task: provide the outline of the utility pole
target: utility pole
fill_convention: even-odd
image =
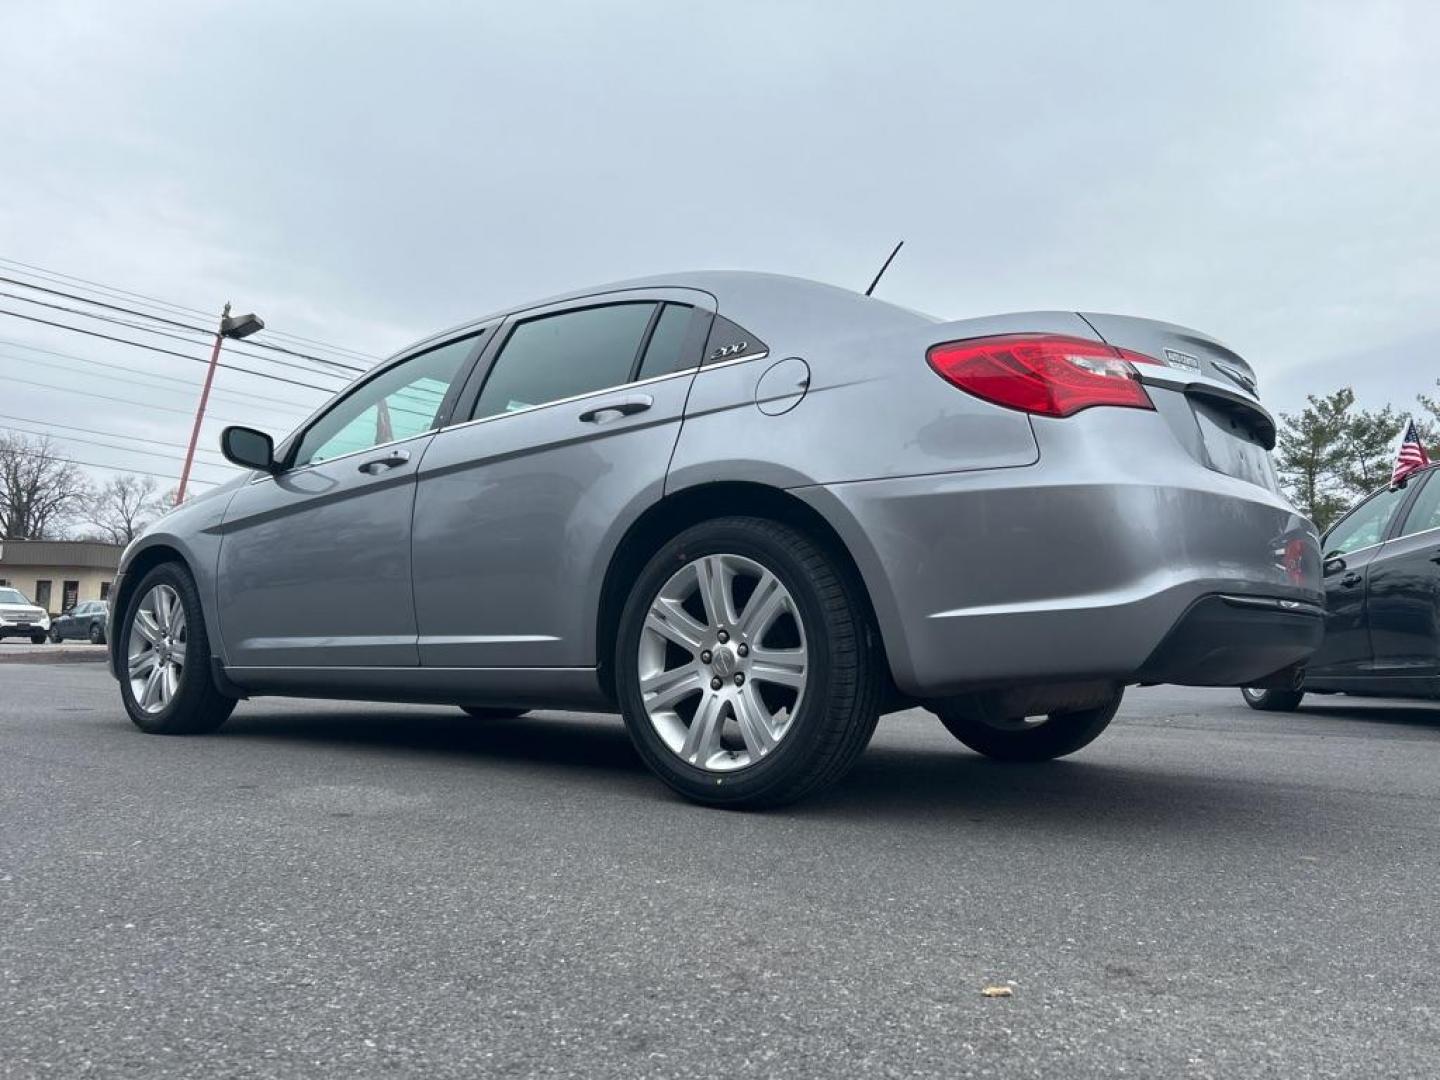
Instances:
[[[264,328],[264,321],[254,314],[232,317],[230,313],[231,306],[228,300],[224,306],[216,333],[211,355],[178,488],[175,502],[177,506],[183,503],[193,460],[224,338],[242,339]]]

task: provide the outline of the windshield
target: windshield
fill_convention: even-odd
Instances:
[[[12,604],[29,605],[30,601],[21,593],[17,590],[12,588],[0,587],[0,604]]]

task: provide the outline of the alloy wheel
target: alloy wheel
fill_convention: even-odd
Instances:
[[[670,751],[692,766],[714,772],[729,772],[755,764],[775,749],[790,730],[805,694],[809,653],[804,625],[794,598],[774,573],[753,559],[733,554],[711,554],[690,561],[669,578],[649,606],[638,649],[639,688],[648,720]]]
[[[146,713],[158,713],[167,707],[178,691],[183,677],[186,654],[186,618],[183,605],[177,591],[168,584],[157,584],[145,594],[136,608],[132,620],[127,651],[127,672],[132,694],[137,705]]]

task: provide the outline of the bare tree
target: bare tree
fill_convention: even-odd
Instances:
[[[0,539],[47,539],[82,506],[89,491],[83,473],[73,463],[58,454],[48,437],[30,438],[18,435],[0,435]]]
[[[151,477],[117,474],[95,491],[87,503],[86,516],[98,539],[122,545],[127,544],[151,521],[164,511],[163,496],[158,494],[156,481]]]

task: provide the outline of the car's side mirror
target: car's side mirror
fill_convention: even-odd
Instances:
[[[245,468],[261,470],[273,474],[279,470],[274,457],[274,444],[270,436],[258,430],[240,426],[231,426],[224,429],[221,436],[221,451],[225,458],[235,464]]]
[[[1322,556],[1322,572],[1324,576],[1329,576],[1342,571],[1346,569],[1346,563],[1342,552],[1337,550],[1329,552]]]

